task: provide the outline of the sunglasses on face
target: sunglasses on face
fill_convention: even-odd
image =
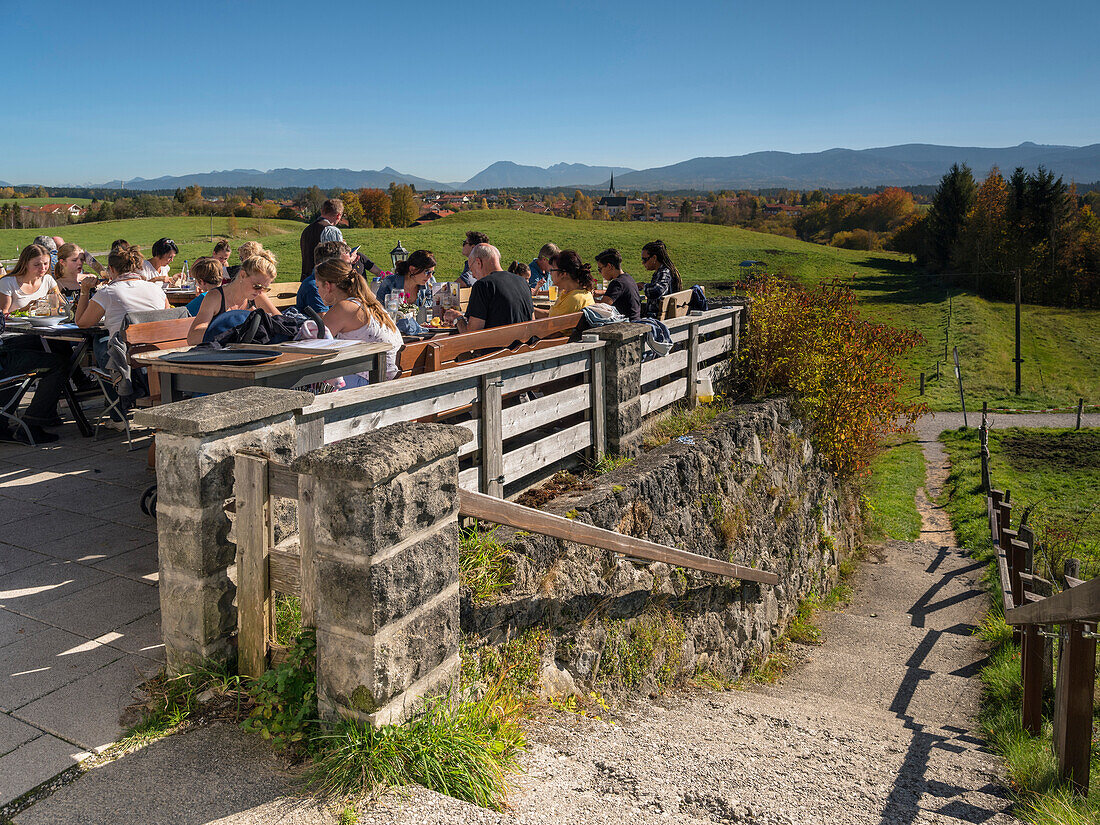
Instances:
[[[254,291],[262,292],[266,293],[270,291],[271,287],[269,286],[256,283],[252,283],[252,287]]]

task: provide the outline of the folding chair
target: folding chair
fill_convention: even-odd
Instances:
[[[92,367],[87,370],[98,383],[106,405],[94,423],[94,436],[98,441],[100,429],[106,420],[110,419],[112,412],[116,412],[121,420],[125,431],[128,450],[133,451],[134,447],[129,419],[123,406],[123,397],[117,393],[117,386],[122,379],[121,375],[96,367]],[[107,390],[108,383],[116,388],[113,401]]]
[[[10,421],[24,432],[29,446],[36,446],[30,429],[18,414],[19,405],[22,399],[42,374],[36,371],[28,373],[0,378],[0,395],[7,391],[13,393],[7,402],[0,405],[0,418]]]

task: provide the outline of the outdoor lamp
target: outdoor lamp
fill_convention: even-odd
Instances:
[[[392,260],[394,272],[395,270],[396,272],[398,263],[408,260],[409,252],[401,244],[400,240],[396,247],[392,250],[390,254]]]

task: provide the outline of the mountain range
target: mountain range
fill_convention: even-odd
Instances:
[[[666,166],[637,170],[621,167],[559,163],[546,168],[499,160],[464,182],[446,183],[429,180],[386,167],[381,170],[319,169],[239,169],[151,179],[116,180],[95,187],[143,190],[169,190],[187,186],[280,188],[318,186],[323,189],[387,188],[391,182],[412,184],[419,190],[478,190],[503,188],[606,189],[613,173],[618,191],[701,190],[782,188],[799,189],[842,189],[888,185],[906,186],[936,184],[953,163],[967,163],[980,181],[995,164],[1006,176],[1019,166],[1031,171],[1041,165],[1069,181],[1089,183],[1100,180],[1100,143],[1081,147],[1024,143],[1014,147],[992,148],[912,144],[856,150],[839,148],[810,153],[762,152],[726,157],[699,157]]]

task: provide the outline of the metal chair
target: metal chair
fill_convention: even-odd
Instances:
[[[130,451],[135,450],[129,419],[123,404],[123,397],[117,393],[117,387],[122,377],[118,374],[96,367],[92,367],[87,370],[98,383],[105,402],[105,407],[95,421],[94,437],[98,440],[100,428],[104,426],[106,421],[111,419],[111,414],[116,412],[121,421],[126,437],[127,444]],[[113,400],[107,390],[109,384],[116,389]]]
[[[28,373],[10,376],[0,378],[0,396],[6,391],[12,393],[11,397],[0,406],[0,418],[11,422],[18,428],[22,429],[30,446],[36,446],[30,429],[18,414],[19,405],[22,399],[41,376],[40,372],[35,371]]]

